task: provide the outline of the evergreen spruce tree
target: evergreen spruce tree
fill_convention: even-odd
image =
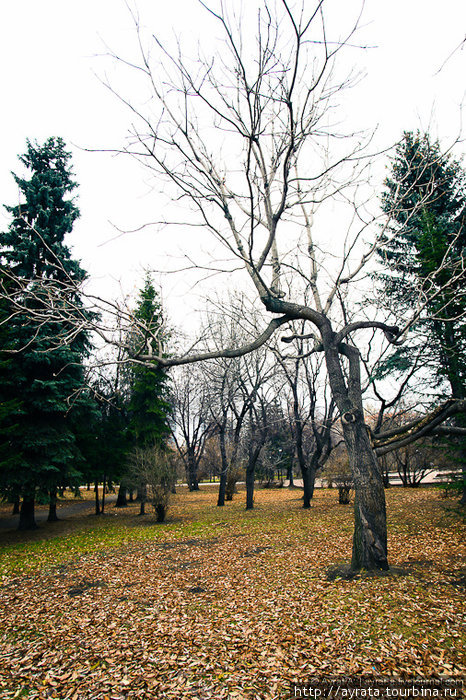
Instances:
[[[141,506],[139,514],[144,515],[147,492],[147,474],[136,472],[143,462],[135,456],[145,454],[149,460],[154,458],[154,454],[161,454],[161,450],[165,450],[170,431],[169,422],[171,407],[168,394],[168,376],[165,370],[155,365],[150,367],[134,364],[129,371],[128,391],[129,435],[133,449],[129,479],[137,488]],[[167,336],[160,300],[149,273],[140,294],[134,316],[134,327],[130,334],[129,343],[135,356],[142,352],[158,352],[160,347],[154,348],[152,344],[160,342],[161,347]]]
[[[45,285],[55,284],[56,304],[80,306],[79,296],[68,282],[78,285],[85,279],[85,273],[77,261],[73,260],[64,239],[71,230],[79,212],[71,195],[77,186],[72,177],[69,155],[61,138],[50,138],[42,146],[28,141],[26,153],[19,159],[27,170],[27,178],[14,175],[22,200],[18,206],[6,207],[12,218],[9,230],[0,236],[2,262],[18,285],[12,292],[23,307],[22,313],[14,315],[9,324],[9,349],[17,352],[11,356],[9,395],[15,394],[21,405],[3,420],[3,430],[9,430],[10,455],[14,455],[18,464],[11,470],[8,460],[2,459],[2,488],[13,488],[22,495],[19,529],[35,528],[34,501],[38,495],[52,503],[50,518],[55,519],[54,506],[57,488],[69,485],[79,477],[79,457],[75,437],[75,419],[80,411],[89,409],[88,397],[80,392],[84,383],[83,359],[90,347],[87,333],[72,334],[70,343],[66,340],[73,322],[53,320],[39,324],[34,322],[34,313],[46,307],[40,296],[46,294]],[[30,293],[24,294],[20,289],[26,286]]]
[[[13,375],[14,367],[11,356],[6,352],[11,346],[12,337],[11,330],[11,317],[13,310],[10,300],[11,284],[5,272],[2,268],[0,274],[0,494],[16,504],[19,497],[19,491],[16,483],[11,478],[20,462],[20,452],[12,449],[11,439],[15,426],[12,416],[17,415],[21,407],[21,402],[17,394]]]
[[[435,390],[455,399],[466,399],[466,285],[465,262],[466,240],[466,175],[460,163],[442,152],[438,142],[431,142],[429,136],[418,133],[405,132],[391,164],[391,174],[386,181],[386,190],[382,198],[382,205],[391,222],[379,253],[385,271],[377,276],[382,283],[382,298],[389,310],[396,308],[398,314],[415,306],[421,293],[427,300],[426,307],[414,329],[413,342],[396,350],[382,368],[383,372],[409,369],[421,344],[426,344],[425,366],[431,367]],[[465,462],[464,440],[457,453],[459,460]],[[457,420],[463,425],[464,417]]]
[[[134,442],[140,447],[156,445],[163,448],[170,432],[169,423],[169,416],[171,408],[168,398],[168,375],[164,369],[155,365],[151,368],[135,364],[130,370],[129,430]],[[162,307],[157,292],[149,274],[140,293],[134,316],[135,320],[135,327],[130,340],[136,355],[140,352],[145,352],[152,347],[153,341],[151,336],[159,338],[162,344],[166,337],[166,331],[163,318]]]

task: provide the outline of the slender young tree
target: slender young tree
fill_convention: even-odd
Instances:
[[[212,434],[214,426],[209,408],[210,400],[205,374],[197,367],[182,370],[174,374],[171,391],[171,395],[173,403],[173,416],[171,426],[173,439],[186,471],[187,482],[190,491],[199,490],[198,477],[199,465],[203,455],[207,440]]]
[[[8,421],[11,425],[10,448],[20,456],[19,464],[4,480],[15,485],[22,497],[19,529],[35,528],[34,503],[37,493],[51,502],[51,519],[55,519],[53,504],[56,500],[56,487],[72,483],[78,476],[79,453],[76,447],[74,418],[88,401],[81,391],[84,384],[83,359],[89,349],[88,334],[84,331],[75,333],[72,319],[35,324],[33,316],[48,304],[47,283],[53,282],[56,289],[55,304],[62,308],[78,308],[81,315],[85,313],[76,290],[85,277],[85,273],[64,241],[79,213],[72,195],[76,187],[70,165],[71,156],[61,138],[51,138],[41,145],[27,141],[27,150],[20,160],[28,174],[24,177],[14,175],[21,197],[20,205],[6,207],[12,218],[9,230],[0,236],[1,254],[7,278],[11,280],[10,296],[18,305],[27,289],[30,295],[19,312],[9,315],[9,349],[16,396],[21,399],[20,407],[9,415]]]
[[[296,456],[303,480],[303,508],[309,508],[313,496],[317,471],[323,466],[332,449],[332,427],[335,420],[335,404],[328,396],[322,370],[323,366],[322,358],[309,354],[309,344],[301,337],[304,332],[303,323],[299,324],[295,322],[292,326],[297,333],[295,354],[288,357],[279,350],[278,343],[274,348],[275,355],[285,379],[290,395],[288,403],[291,427],[295,443]]]

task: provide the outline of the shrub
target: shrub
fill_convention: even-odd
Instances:
[[[228,470],[227,475],[227,480],[226,484],[225,497],[227,501],[231,501],[233,499],[233,495],[238,492],[236,485],[238,480],[243,476],[244,478],[244,473],[240,468],[231,466]]]
[[[339,500],[340,504],[350,504],[350,493],[353,486],[353,477],[350,469],[346,450],[342,447],[337,447],[332,453],[325,467],[325,477],[327,481],[327,485],[330,487],[334,485],[338,488]]]
[[[130,455],[130,477],[141,495],[141,513],[145,512],[143,506],[146,501],[153,506],[157,517],[157,522],[164,522],[171,495],[176,479],[176,466],[174,462],[173,455],[170,450],[162,450],[159,446],[155,445],[150,447],[135,448]]]

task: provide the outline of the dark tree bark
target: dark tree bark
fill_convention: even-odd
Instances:
[[[100,515],[100,503],[98,486],[98,482],[96,479],[94,487],[95,495],[95,515]]]
[[[355,525],[353,540],[352,569],[357,570],[364,569],[368,570],[377,569],[388,570],[385,493],[382,478],[375,455],[370,444],[367,430],[361,414],[355,416],[355,422],[346,423],[343,416],[343,426],[345,441],[348,452],[349,462],[354,478],[355,497],[354,501]]]
[[[126,486],[120,485],[116,502],[115,507],[126,507],[128,506],[127,497],[127,490]]]
[[[217,506],[224,506],[225,502],[226,487],[227,477],[227,471],[223,469],[220,475],[219,488]]]
[[[254,494],[255,472],[255,464],[251,464],[249,459],[246,470],[246,510],[253,509],[254,505]]]
[[[360,369],[360,353],[355,347],[337,341],[329,325],[322,328],[322,336],[328,374],[333,396],[340,413],[344,439],[348,454],[349,463],[354,479],[355,497],[354,501],[355,523],[351,566],[353,570],[371,570],[375,569],[388,570],[386,514],[385,495],[382,477],[375,454],[370,442],[368,429],[364,422]],[[348,378],[345,380],[341,358],[343,354],[348,360]]]
[[[289,481],[288,488],[292,488],[294,487],[293,470],[293,466],[294,465],[290,464],[287,469],[287,480]]]
[[[316,477],[317,469],[319,465],[319,459],[322,455],[320,449],[318,457],[316,452],[311,459],[308,469],[309,473],[309,490],[311,501],[314,494]]]
[[[188,449],[187,456],[187,473],[188,487],[190,492],[199,490],[198,475],[197,477],[198,469],[198,464],[195,455],[192,450]]]
[[[248,460],[246,471],[246,510],[253,509],[254,503],[255,469],[261,450],[265,443],[266,438],[265,436],[261,439],[259,444],[249,451]]]
[[[267,440],[269,433],[269,426],[267,418],[267,403],[260,397],[260,407],[252,406],[251,425],[251,438],[248,449],[248,461],[246,469],[246,510],[253,509],[254,501],[255,469],[262,450]]]
[[[286,363],[279,356],[279,360],[292,393],[292,430],[295,441],[297,459],[303,482],[303,508],[310,508],[314,491],[317,469],[321,467],[331,450],[331,429],[334,406],[333,402],[327,407],[324,419],[316,422],[316,385],[317,377],[302,360],[306,352],[301,338],[297,351],[299,356],[295,361],[293,369],[289,370]],[[305,412],[300,404],[299,387],[301,371],[304,373],[308,391],[309,407]],[[312,455],[306,455],[304,447],[304,430],[306,425],[313,431],[314,443]]]
[[[49,492],[49,511],[47,521],[50,522],[57,522],[59,519],[57,515],[57,493],[56,489]]]
[[[107,485],[107,476],[104,471],[102,484],[103,486],[102,493],[101,514],[104,514],[105,508],[105,497]]]
[[[226,452],[225,439],[224,431],[220,431],[219,438],[220,442],[220,446],[222,465],[220,477],[219,490],[218,497],[217,506],[222,507],[225,503],[225,499],[227,479],[228,469],[228,461]]]
[[[294,415],[295,427],[296,451],[298,462],[300,468],[303,481],[303,508],[307,509],[310,508],[310,502],[312,497],[311,480],[310,471],[306,462],[303,447],[303,429],[302,422],[299,416],[297,400],[295,398],[295,411]]]
[[[20,517],[18,526],[18,530],[22,531],[27,530],[34,530],[38,528],[37,524],[35,520],[35,500],[34,496],[28,496],[23,498],[21,505],[20,512]]]
[[[139,514],[140,516],[145,515],[145,505],[147,498],[147,485],[143,485],[139,487],[138,492],[138,496],[140,503],[140,509]]]
[[[13,503],[12,515],[16,515],[20,513],[20,498],[18,497],[16,497]]]
[[[301,468],[301,470],[303,481],[303,491],[304,489],[303,498],[303,508],[307,509],[311,507],[312,489],[311,474],[308,466],[304,464]]]
[[[303,482],[303,508],[307,509],[310,508],[310,501],[312,497],[311,487],[310,474],[305,458],[303,446],[303,425],[300,412],[297,383],[298,371],[298,363],[296,363],[296,373],[294,377],[287,377],[293,393],[293,409],[294,429],[296,445],[296,452]]]
[[[156,521],[161,523],[165,521],[166,512],[166,508],[165,505],[159,504],[158,503],[155,507],[156,515]]]
[[[465,506],[466,504],[466,471],[464,468],[462,473],[463,479],[463,487],[462,496],[459,502],[461,506]]]

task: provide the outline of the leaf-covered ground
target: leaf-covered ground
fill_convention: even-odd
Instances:
[[[100,518],[82,517],[60,535],[47,539],[14,535],[10,545],[2,545],[0,604],[2,610],[0,666],[0,697],[116,700],[122,698],[182,698],[217,699],[290,697],[290,684],[330,675],[397,676],[404,678],[460,677],[464,671],[462,614],[464,610],[464,529],[459,508],[453,501],[440,499],[435,489],[388,490],[390,572],[385,575],[345,578],[344,564],[350,560],[352,508],[338,504],[335,490],[318,490],[310,512],[301,509],[300,490],[258,490],[254,511],[244,511],[244,492],[220,510],[215,505],[215,489],[206,486],[199,494],[181,492],[176,496],[166,524],[156,526],[152,515],[137,519],[137,506],[126,509],[109,508],[109,514]]]

